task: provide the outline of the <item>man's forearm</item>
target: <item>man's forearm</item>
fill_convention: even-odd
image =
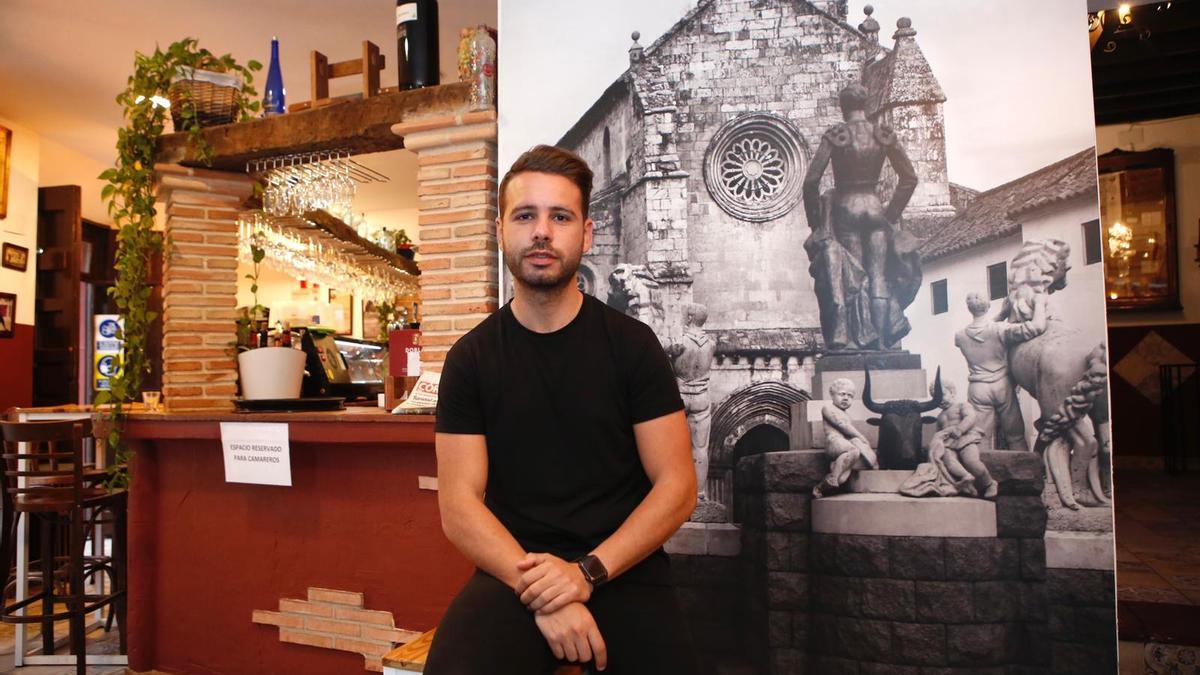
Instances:
[[[690,516],[696,502],[695,480],[665,477],[657,482],[639,505],[613,534],[601,543],[593,552],[605,564],[610,579],[623,573],[644,559],[667,541]]]
[[[479,568],[515,589],[521,576],[516,564],[527,554],[511,534],[482,502],[472,496],[445,500],[441,503],[443,528],[447,537],[460,552]]]

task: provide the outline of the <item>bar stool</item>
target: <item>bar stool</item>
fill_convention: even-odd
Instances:
[[[17,523],[21,514],[29,514],[40,523],[40,592],[19,601],[9,602],[6,595],[0,607],[0,621],[7,623],[41,623],[44,653],[54,653],[53,622],[68,619],[71,650],[76,656],[76,673],[85,675],[86,663],[84,623],[86,615],[111,605],[117,617],[121,651],[126,652],[125,619],[125,537],[127,493],[123,490],[111,492],[91,482],[83,463],[83,440],[91,435],[92,426],[89,420],[35,422],[0,422],[4,446],[3,454],[4,472],[2,529],[0,533],[0,559],[5,575],[3,589],[12,581],[16,554]],[[110,511],[114,532],[112,557],[101,555],[83,556],[87,530],[101,512]],[[83,580],[99,573],[108,574],[112,580],[109,593],[87,593]],[[66,535],[65,556],[55,556],[54,542],[65,529]],[[42,614],[27,616],[20,612],[40,601]],[[56,580],[67,580],[67,594],[56,595]],[[66,602],[66,611],[54,611],[55,601]]]

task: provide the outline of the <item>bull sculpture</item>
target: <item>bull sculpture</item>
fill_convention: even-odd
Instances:
[[[922,463],[928,461],[926,451],[923,447],[923,423],[936,423],[936,418],[922,415],[941,406],[943,398],[939,367],[936,374],[932,399],[922,402],[911,400],[894,400],[876,403],[871,397],[871,382],[869,369],[864,369],[865,379],[862,401],[866,408],[881,417],[868,419],[868,423],[879,428],[877,451],[880,469],[912,470]]]

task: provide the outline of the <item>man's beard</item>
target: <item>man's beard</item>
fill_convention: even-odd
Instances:
[[[558,289],[566,286],[574,281],[581,263],[582,253],[576,256],[560,255],[548,247],[535,244],[518,252],[513,252],[507,249],[504,252],[505,265],[514,278],[528,288],[540,290],[547,290]],[[558,273],[551,273],[547,270],[537,270],[527,274],[522,267],[527,255],[537,250],[548,250],[555,254],[560,265]]]

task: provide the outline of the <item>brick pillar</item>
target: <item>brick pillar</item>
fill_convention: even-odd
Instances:
[[[237,220],[238,210],[253,191],[253,180],[243,175],[169,165],[156,167],[159,173],[158,212],[165,215],[166,248],[163,266],[163,398],[167,410],[230,409],[236,392],[237,370],[233,346],[236,341],[237,250],[238,246]]]
[[[395,124],[391,130],[404,138],[405,147],[419,155],[418,189],[419,203],[421,317],[424,366],[438,371],[452,344],[499,307],[499,267],[495,221],[497,213],[496,114],[494,110],[445,116]]]

